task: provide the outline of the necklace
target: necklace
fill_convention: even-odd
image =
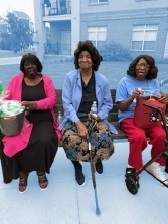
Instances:
[[[92,76],[92,74],[90,75],[85,75],[85,76],[81,74],[81,79],[83,83],[85,83],[86,86],[89,82]]]

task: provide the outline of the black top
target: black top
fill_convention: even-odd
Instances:
[[[87,113],[87,114],[91,111],[91,107],[93,103],[93,101],[96,101],[98,103],[96,95],[96,86],[95,75],[93,71],[93,74],[90,79],[87,85],[84,85],[86,84],[82,81],[82,77],[81,79],[82,93],[81,101],[78,109],[78,113]]]
[[[44,89],[44,83],[42,79],[38,84],[34,86],[30,86],[26,85],[25,81],[23,79],[22,88],[22,101],[37,101],[45,98],[46,96]],[[28,122],[34,123],[38,123],[43,121],[52,120],[52,116],[50,110],[48,109],[46,110],[31,110],[29,111],[29,115],[25,117],[30,121]]]

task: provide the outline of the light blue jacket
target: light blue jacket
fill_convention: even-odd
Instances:
[[[82,93],[81,81],[80,72],[79,70],[74,70],[66,74],[63,85],[62,94],[62,99],[64,111],[64,116],[62,121],[60,125],[60,129],[62,129],[65,123],[69,120],[73,122],[75,122],[80,119],[77,116],[77,112],[81,101]],[[113,106],[113,103],[109,86],[109,84],[105,76],[99,73],[95,72],[96,88],[96,94],[98,101],[98,113],[99,117],[107,123],[110,131],[111,132],[115,134],[119,134],[118,133],[114,126],[110,124],[107,120],[108,116],[108,112],[110,111]]]

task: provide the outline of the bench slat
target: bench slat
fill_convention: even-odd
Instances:
[[[112,134],[112,138],[115,139],[127,139],[127,137],[124,131],[123,131],[118,127],[120,126],[115,126],[116,130],[117,128],[118,134],[119,135]]]

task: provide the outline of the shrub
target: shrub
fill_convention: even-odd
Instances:
[[[106,61],[132,61],[133,57],[132,59],[130,52],[129,54],[129,50],[123,48],[121,45],[114,42],[107,42],[107,43],[104,48],[100,49],[100,53],[103,57],[103,60]]]

